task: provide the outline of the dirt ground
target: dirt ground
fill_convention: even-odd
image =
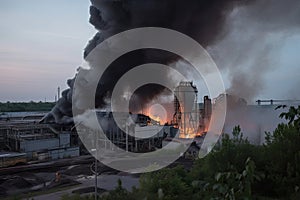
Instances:
[[[36,164],[37,166],[32,165],[24,166],[18,170],[19,168],[4,169],[4,173],[0,173],[0,198],[12,196],[11,197],[37,192],[46,192],[52,189],[58,190],[72,186],[76,186],[73,190],[68,191],[71,193],[89,193],[94,191],[93,186],[95,181],[93,172],[91,170],[91,166],[94,162],[94,158],[78,157],[76,161],[64,160],[52,161],[48,163]],[[127,182],[129,186],[134,186],[138,185],[139,174],[132,175],[109,168],[99,163],[98,168],[101,175],[98,179],[103,186],[98,190],[104,192],[113,189],[116,185],[118,179],[123,179],[123,181]],[[192,166],[192,162],[184,159],[180,159],[168,167],[172,167],[181,164],[186,168],[190,168]],[[60,175],[58,180],[56,174],[58,171]],[[56,197],[64,192],[62,192],[53,197]],[[40,199],[44,199],[42,195]],[[126,188],[130,190],[130,187]]]
[[[83,163],[75,164],[70,164],[66,159],[65,166],[61,160],[57,162],[61,163],[58,165],[54,163],[52,168],[45,164],[46,167],[40,167],[36,169],[32,170],[28,170],[24,169],[28,166],[23,166],[19,172],[14,172],[17,171],[12,168],[11,173],[9,170],[4,174],[0,175],[0,198],[11,196],[16,196],[22,194],[31,193],[37,191],[45,191],[54,188],[68,187],[73,185],[80,184],[77,180],[78,178],[93,175],[90,168],[93,162],[93,158]],[[119,172],[111,170],[104,166],[99,164],[101,169],[105,169],[103,173],[108,173],[115,174]],[[58,181],[56,174],[58,171],[60,174],[60,178]]]

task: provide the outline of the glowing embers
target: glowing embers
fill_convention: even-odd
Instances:
[[[145,114],[151,118],[149,124],[156,125],[162,125],[168,122],[167,116],[167,112],[163,105],[157,104],[153,104],[146,110]]]
[[[173,119],[173,122],[175,126],[179,127],[180,133],[180,138],[194,138],[197,134],[199,126],[199,111],[197,101],[197,95],[198,91],[195,85],[193,85],[193,82],[180,82],[179,86],[176,87],[174,93],[174,105],[175,111]]]

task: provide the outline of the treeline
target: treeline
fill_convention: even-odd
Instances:
[[[1,103],[0,101],[0,113],[7,112],[20,112],[27,111],[25,112],[34,111],[49,111],[54,107],[55,103],[56,102],[36,102],[30,101],[32,102],[11,102]]]
[[[277,128],[272,134],[266,132],[266,144],[262,145],[251,145],[243,135],[239,126],[235,127],[232,133],[232,138],[225,134],[220,143],[216,145],[212,152],[202,159],[196,160],[191,170],[186,170],[182,167],[166,168],[155,172],[143,174],[140,178],[140,184],[139,188],[135,188],[130,192],[124,189],[120,181],[118,187],[106,195],[101,196],[99,200],[138,200],[142,199],[153,200],[189,200],[196,199],[219,200],[244,200],[259,199],[264,200],[287,199],[296,200],[300,199],[300,106],[297,108],[293,107],[286,113],[282,113],[281,116],[290,122],[287,124],[279,124]],[[93,199],[92,196],[81,197],[76,196],[64,196],[62,200],[77,199]]]

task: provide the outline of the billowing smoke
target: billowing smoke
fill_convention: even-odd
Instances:
[[[90,8],[90,22],[99,31],[89,42],[84,51],[84,57],[88,56],[91,51],[100,43],[107,38],[122,31],[139,27],[161,27],[173,29],[186,34],[195,39],[212,53],[219,67],[229,69],[232,84],[229,91],[233,91],[245,98],[255,95],[256,91],[251,92],[252,87],[260,88],[261,84],[262,74],[267,71],[269,65],[268,52],[275,47],[264,45],[273,32],[279,32],[283,34],[290,33],[290,27],[296,28],[300,18],[299,13],[299,0],[280,0],[276,1],[268,0],[263,1],[233,0],[191,0],[187,1],[179,0],[91,0],[92,4]],[[111,64],[98,85],[96,97],[96,107],[104,107],[110,97],[113,87],[121,76],[134,67],[149,62],[154,62],[165,64],[175,63],[178,57],[168,52],[157,50],[145,49],[127,53]],[[70,89],[63,92],[62,98],[44,120],[48,122],[67,123],[72,122],[71,104],[73,79],[69,83]],[[137,90],[135,94],[142,104],[147,104],[157,95],[164,91],[164,87],[157,85],[147,85],[146,88]],[[249,65],[249,70],[240,69],[246,61]],[[168,79],[168,74],[158,74],[163,79]],[[256,44],[263,44],[263,49],[257,49]]]
[[[268,72],[275,70],[279,67],[286,68],[289,66],[282,66],[281,62],[280,53],[287,39],[292,36],[300,33],[300,1],[292,0],[261,0],[244,7],[235,8],[228,16],[225,23],[226,35],[216,43],[208,47],[209,51],[217,63],[218,67],[224,69],[224,73],[228,74],[230,81],[230,85],[227,92],[238,96],[244,98],[249,102],[262,93],[264,89],[266,76],[268,76]],[[282,95],[286,95],[286,98],[294,98],[292,93],[282,92]],[[273,80],[274,84],[278,80]]]
[[[239,5],[245,4],[249,1],[243,0],[226,0],[222,1],[214,0],[191,0],[187,1],[179,0],[148,0],[144,1],[136,0],[91,0],[93,5],[90,9],[90,22],[94,25],[96,29],[100,31],[90,42],[88,46],[86,47],[85,56],[98,44],[108,37],[119,32],[130,29],[140,27],[161,27],[173,29],[184,33],[197,40],[204,46],[212,44],[222,34],[224,22],[228,13],[235,7]]]
[[[243,99],[239,97],[231,95],[227,95],[227,103],[228,107],[227,108],[226,119],[225,124],[223,128],[223,132],[228,134],[232,137],[232,131],[235,126],[240,126],[244,138],[247,138],[248,141],[256,145],[265,143],[265,132],[273,132],[279,123],[285,122],[283,119],[279,118],[280,113],[287,110],[276,109],[277,105],[247,105],[247,102]],[[218,101],[222,101],[222,96],[219,96]]]

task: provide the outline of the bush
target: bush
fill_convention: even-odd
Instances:
[[[266,144],[262,146],[256,146],[251,144],[244,138],[239,126],[235,127],[232,133],[234,137],[230,138],[228,134],[224,134],[219,145],[214,148],[212,152],[202,159],[196,160],[191,170],[187,171],[182,167],[179,166],[172,169],[163,169],[159,171],[145,174],[140,177],[140,186],[137,190],[135,187],[131,193],[123,189],[120,182],[118,187],[107,195],[101,198],[105,200],[120,200],[159,199],[163,200],[184,199],[276,199],[299,199],[300,195],[300,124],[300,107],[296,108],[291,107],[288,113],[281,113],[281,117],[288,119],[290,124],[279,124],[273,134],[266,133]]]

